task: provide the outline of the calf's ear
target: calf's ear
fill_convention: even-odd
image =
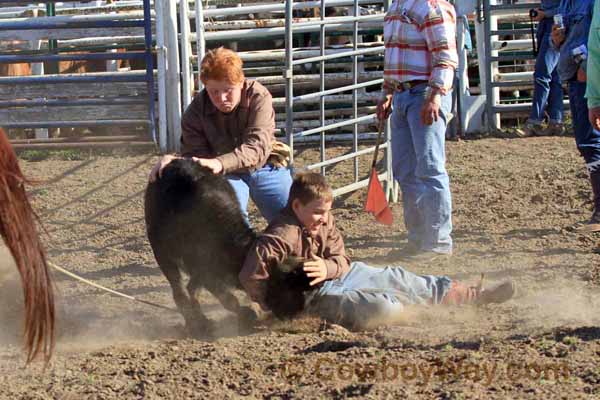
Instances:
[[[277,269],[282,272],[285,273],[289,273],[294,271],[303,267],[303,263],[307,260],[306,259],[302,257],[290,256],[288,258],[278,265],[277,264]]]

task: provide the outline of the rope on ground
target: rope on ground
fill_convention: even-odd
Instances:
[[[135,301],[149,305],[155,307],[167,310],[174,312],[179,313],[177,309],[176,309],[159,304],[144,300],[136,298],[130,295],[125,294],[108,288],[88,280],[73,273],[51,262],[48,262],[48,265],[60,272],[66,275],[82,282],[88,285],[98,288],[102,290],[110,293],[130,300]]]

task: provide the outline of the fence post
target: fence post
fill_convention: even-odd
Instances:
[[[168,151],[168,121],[166,87],[166,76],[167,54],[164,35],[164,5],[163,0],[155,0],[155,13],[156,17],[155,21],[156,29],[156,43],[157,65],[158,95],[159,119],[159,134],[158,143],[160,151],[164,153]]]
[[[191,33],[189,19],[189,7],[188,0],[180,0],[180,11],[181,49],[181,56],[182,58],[181,63],[182,73],[181,71],[183,89],[182,96],[182,101],[183,109],[186,109],[191,102],[193,85],[193,75],[191,72],[191,56],[192,52],[191,47]],[[198,1],[201,6],[201,1],[199,0]]]
[[[170,50],[167,53],[166,80],[167,107],[168,117],[168,129],[169,133],[168,148],[172,151],[178,151],[180,147],[181,131],[181,91],[178,46],[177,13],[176,2],[167,0],[156,0],[163,1],[164,13],[164,26],[165,42],[166,48]]]
[[[284,75],[286,82],[285,90],[286,98],[286,135],[288,143],[291,149],[290,162],[293,163],[294,150],[293,143],[293,30],[292,26],[293,8],[293,0],[286,0],[285,17],[285,68]]]

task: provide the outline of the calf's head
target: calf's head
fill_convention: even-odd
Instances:
[[[289,319],[301,313],[305,308],[307,302],[311,297],[311,295],[316,289],[310,286],[310,281],[303,269],[304,258],[292,257],[288,257],[283,263],[269,266],[270,276],[267,283],[266,304],[273,313],[279,319]]]

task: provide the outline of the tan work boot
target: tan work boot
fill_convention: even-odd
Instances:
[[[511,279],[487,289],[483,288],[483,274],[478,286],[468,286],[461,282],[453,281],[449,290],[441,301],[442,305],[452,305],[471,304],[482,305],[494,303],[502,303],[512,298],[516,291],[515,283]]]
[[[513,297],[516,291],[516,288],[514,282],[510,280],[508,280],[488,289],[482,289],[479,293],[474,302],[477,305],[482,305],[494,303],[502,303],[507,301]]]

